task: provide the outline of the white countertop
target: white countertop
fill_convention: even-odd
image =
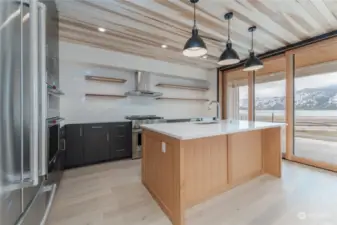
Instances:
[[[253,121],[239,120],[222,120],[218,123],[214,124],[197,124],[198,122],[169,123],[151,124],[145,124],[140,126],[146,129],[166,135],[177,139],[184,140],[221,135],[262,129],[276,127],[281,127],[287,125],[284,123],[274,123]]]

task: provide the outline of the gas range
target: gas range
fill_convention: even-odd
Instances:
[[[133,130],[137,130],[140,129],[140,125],[145,124],[147,124],[162,123],[166,121],[163,119],[165,118],[154,115],[130,115],[132,116],[127,116],[124,118],[132,121],[132,128]]]
[[[130,116],[127,116],[124,118],[132,121],[132,157],[133,159],[137,159],[142,157],[142,130],[139,125],[146,124],[162,123],[166,122],[163,117],[159,117],[154,115],[134,115]]]

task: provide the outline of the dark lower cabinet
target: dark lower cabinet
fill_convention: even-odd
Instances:
[[[84,126],[84,160],[85,164],[91,164],[107,160],[109,159],[109,125],[107,124],[87,124],[85,125]]]
[[[65,132],[66,149],[65,150],[65,168],[71,168],[83,165],[84,164],[83,145],[83,139],[84,141],[83,134],[83,125],[81,124],[72,124],[70,125],[66,125]]]
[[[133,156],[132,155],[132,128],[131,123],[116,123],[110,125],[110,135],[111,139],[110,144],[110,158],[113,159],[124,158]]]
[[[131,122],[119,122],[117,123],[108,123],[86,124],[72,124],[66,125],[66,136],[65,167],[70,168],[93,164],[105,161],[114,160],[131,157],[132,153],[132,126]]]

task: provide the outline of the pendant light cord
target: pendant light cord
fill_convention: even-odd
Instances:
[[[196,5],[194,2],[194,24],[193,28],[196,28]]]
[[[228,19],[228,43],[231,43],[230,36],[230,19]]]
[[[254,50],[254,41],[253,43],[254,36],[253,35],[254,31],[250,32],[252,33],[251,44],[251,52],[255,51]]]

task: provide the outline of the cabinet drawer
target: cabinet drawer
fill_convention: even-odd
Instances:
[[[127,122],[123,123],[114,123],[110,125],[110,129],[111,137],[114,138],[119,138],[126,137],[131,131],[131,123]]]
[[[99,132],[99,130],[105,130],[105,131],[109,129],[109,124],[103,123],[94,123],[92,124],[85,124],[84,127],[85,131],[89,131],[91,130],[95,131],[95,130]]]
[[[126,148],[127,146],[127,138],[126,136],[123,136],[119,137],[113,137],[111,140],[111,149],[115,150],[117,149]]]
[[[131,155],[130,151],[126,148],[119,148],[121,149],[117,149],[112,152],[112,158],[116,158],[116,159],[120,158],[131,157]]]

